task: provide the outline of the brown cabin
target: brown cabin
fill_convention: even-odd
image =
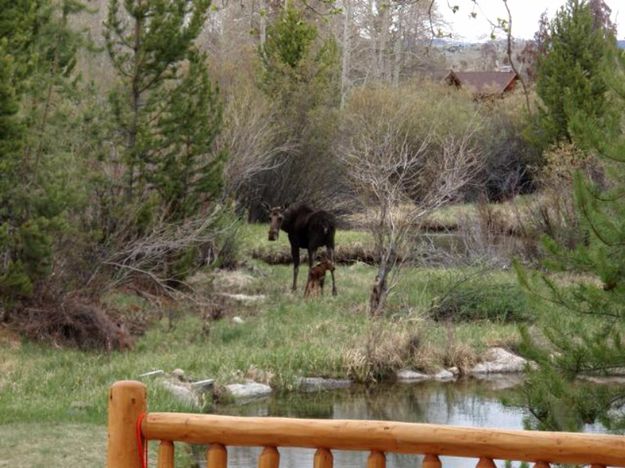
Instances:
[[[497,96],[502,97],[504,94],[513,90],[519,77],[514,71],[465,71],[463,72],[450,70],[443,80],[448,84],[461,88],[469,89],[476,97],[490,97]]]

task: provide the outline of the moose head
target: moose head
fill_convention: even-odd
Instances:
[[[284,214],[289,204],[282,205],[284,206],[271,207],[265,204],[265,207],[269,213],[270,221],[270,225],[268,235],[268,241],[275,241],[279,238],[279,234],[283,219],[284,219]]]

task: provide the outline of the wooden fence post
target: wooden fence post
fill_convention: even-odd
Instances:
[[[147,411],[146,387],[143,383],[135,381],[119,381],[110,386],[108,405],[108,435],[107,468],[141,468],[141,460],[137,444],[136,426],[139,416]]]
[[[313,468],[333,468],[333,456],[330,450],[323,448],[318,448],[314,456]]]
[[[266,446],[261,453],[258,460],[258,468],[278,468],[279,466],[280,455],[276,447]]]
[[[367,464],[367,468],[386,468],[386,458],[384,452],[376,451],[371,451],[368,458]]]

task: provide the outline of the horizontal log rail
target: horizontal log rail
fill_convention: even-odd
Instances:
[[[209,468],[226,468],[227,446],[256,446],[265,447],[259,459],[259,467],[274,468],[279,466],[279,447],[300,447],[317,449],[314,459],[314,467],[332,467],[332,449],[370,451],[367,467],[385,467],[385,453],[424,454],[423,466],[429,468],[441,468],[441,463],[438,457],[442,455],[477,458],[477,467],[493,467],[493,459],[533,462],[540,468],[546,468],[551,463],[586,464],[597,468],[601,466],[625,466],[625,437],[613,435],[492,429],[381,421],[337,420],[317,420],[282,418],[217,416],[218,415],[155,412],[146,414],[145,386],[137,381],[118,382],[111,387],[109,402],[109,468],[140,468],[139,443],[133,431],[140,430],[140,435],[147,440],[161,441],[160,452],[167,461],[159,459],[159,468],[173,467],[173,441],[209,445],[207,460]]]

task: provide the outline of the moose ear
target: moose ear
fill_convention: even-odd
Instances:
[[[290,202],[285,202],[283,206],[282,207],[283,210],[285,210],[290,206]]]

